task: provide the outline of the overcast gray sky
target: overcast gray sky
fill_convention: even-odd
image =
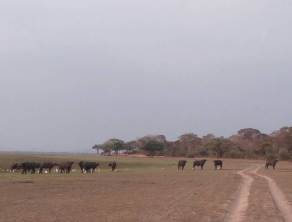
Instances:
[[[110,138],[117,138],[127,141],[149,134],[164,134],[168,140],[174,140],[183,133],[192,132],[200,136],[212,133],[216,136],[230,136],[242,128],[252,127],[268,134],[282,126],[292,126],[292,107],[291,103],[292,91],[292,56],[291,1],[264,0],[260,1],[238,0],[211,1],[205,0],[154,0],[136,1],[118,0],[96,1],[53,0],[47,1],[18,0],[8,1],[0,0],[0,151],[9,150],[32,151],[90,151],[93,145],[101,143]]]

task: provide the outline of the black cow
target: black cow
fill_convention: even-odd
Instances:
[[[276,159],[274,160],[267,160],[266,162],[265,169],[269,169],[268,168],[269,165],[274,167],[272,168],[275,169],[276,163],[279,161]]]
[[[93,172],[100,164],[96,162],[86,162],[80,161],[78,164],[80,167],[82,173],[84,172],[88,172],[86,173],[90,172],[90,170],[91,168]]]
[[[13,163],[11,166],[11,170],[9,171],[13,171],[14,169],[18,172],[20,168],[19,169],[19,164],[17,163]]]
[[[63,173],[63,171],[66,173],[70,173],[72,166],[74,163],[75,162],[70,162],[66,161],[68,162],[63,162],[59,164],[59,172]]]
[[[204,165],[207,160],[205,159],[201,160],[197,160],[193,162],[193,170],[195,170],[195,166],[201,166],[201,170],[202,170]]]
[[[20,164],[19,167],[20,168],[22,168],[23,169],[22,174],[26,174],[28,172],[26,171],[31,171],[31,174],[35,174],[35,171],[38,167],[39,169],[41,164],[40,163],[30,162],[24,162]]]
[[[49,169],[49,173],[51,173],[51,169],[54,167],[59,165],[59,164],[51,162],[43,162],[40,167],[39,172],[40,173],[42,173],[42,170],[45,169]]]
[[[185,160],[180,160],[178,163],[178,170],[181,170],[179,169],[184,170],[185,164],[188,162]]]
[[[115,161],[114,161],[107,166],[111,166],[112,167],[111,171],[115,171],[116,165],[117,165]]]
[[[213,163],[214,161],[215,170],[217,170],[217,166],[221,166],[220,167],[222,171],[222,166],[223,162],[220,160],[214,160]]]

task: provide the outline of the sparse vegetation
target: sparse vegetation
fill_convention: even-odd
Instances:
[[[127,142],[117,139],[110,139],[102,144],[93,146],[93,149],[102,149],[104,154],[110,155],[113,151],[117,154],[122,153],[141,153],[150,156],[161,155],[176,157],[190,157],[188,158],[209,156],[212,157],[240,158],[259,159],[265,159],[270,158],[273,154],[276,158],[279,154],[283,160],[289,160],[292,154],[292,127],[283,127],[280,129],[273,132],[269,135],[261,133],[259,130],[251,128],[240,129],[236,134],[227,138],[223,137],[216,137],[212,134],[208,134],[200,138],[195,133],[186,133],[178,137],[178,140],[174,141],[167,141],[165,135],[149,135]]]

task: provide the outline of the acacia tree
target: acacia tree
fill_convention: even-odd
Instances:
[[[100,149],[102,149],[102,145],[100,144],[95,144],[92,148],[92,149],[96,149],[97,151],[97,156],[98,154]]]
[[[147,151],[149,156],[153,157],[155,152],[158,151],[162,151],[164,149],[164,145],[161,143],[157,141],[153,140],[149,140],[140,147],[141,150]]]
[[[204,146],[207,150],[211,150],[214,155],[215,153],[216,157],[222,157],[224,153],[226,153],[230,151],[232,149],[233,145],[232,141],[228,140],[230,139],[220,138],[215,138],[213,139],[204,145]]]
[[[114,153],[119,154],[119,151],[123,150],[124,143],[123,141],[118,139],[113,138],[106,141],[106,142],[101,145],[103,151],[109,155],[112,153],[110,152],[116,152]]]
[[[139,146],[137,141],[136,140],[132,140],[132,141],[127,142],[124,144],[124,148],[126,151],[128,153],[137,149],[138,149],[138,145]]]

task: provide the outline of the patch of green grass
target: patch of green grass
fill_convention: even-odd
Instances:
[[[80,169],[77,163],[80,161],[86,161],[97,162],[101,165],[98,167],[102,173],[110,172],[111,167],[107,166],[110,162],[115,161],[117,162],[117,171],[120,172],[122,171],[127,172],[135,171],[148,170],[176,168],[176,160],[167,159],[163,158],[130,158],[122,156],[107,156],[85,155],[62,155],[40,154],[0,154],[0,178],[18,178],[24,176],[19,173],[13,173],[7,172],[7,168],[9,170],[12,163],[31,162],[45,162],[49,161],[59,163],[66,161],[73,161],[74,163],[71,169],[76,169],[76,171],[70,173],[70,175],[79,174],[81,173]],[[36,175],[32,175],[31,176],[29,172],[25,177],[33,177]],[[59,174],[53,173],[50,175],[57,175]]]

